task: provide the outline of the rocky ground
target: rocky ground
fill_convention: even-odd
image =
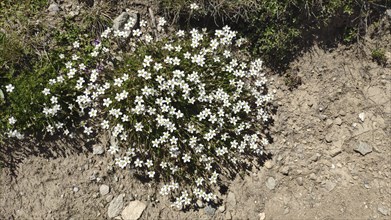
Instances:
[[[342,219],[391,219],[391,57],[391,46],[390,23],[385,16],[381,23],[382,31],[377,29],[375,35],[368,34],[361,45],[341,46],[328,51],[315,46],[292,63],[288,72],[299,77],[291,78],[270,72],[271,90],[275,90],[277,110],[270,131],[274,142],[266,149],[271,155],[271,159],[266,161],[262,167],[246,174],[244,178],[238,177],[230,183],[221,205],[214,207],[198,202],[198,208],[181,211],[171,208],[170,203],[156,193],[156,185],[142,182],[129,175],[129,171],[111,170],[108,165],[112,159],[104,153],[105,149],[96,145],[93,152],[75,153],[48,159],[38,156],[29,156],[19,163],[14,175],[10,175],[10,169],[2,168],[1,179],[0,219],[9,219],[180,219]],[[370,52],[380,44],[387,49],[388,62],[387,66],[382,66],[371,60]],[[289,89],[287,84],[298,85]]]

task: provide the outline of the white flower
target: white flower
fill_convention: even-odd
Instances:
[[[161,16],[158,20],[158,26],[162,27],[163,26],[166,24],[166,20],[162,17]]]
[[[74,49],[75,48],[79,48],[80,47],[80,43],[77,41],[76,40],[73,44]]]
[[[196,3],[192,3],[191,5],[190,3],[190,10],[194,10],[195,11],[199,9],[200,8]]]
[[[91,127],[89,127],[85,126],[84,129],[84,133],[88,135],[89,135],[93,132]]]
[[[138,158],[137,158],[135,162],[134,161],[135,167],[142,167],[143,163],[143,161]]]
[[[119,152],[119,147],[116,145],[111,145],[108,150],[108,151],[110,154],[114,154],[118,152]]]
[[[103,120],[101,123],[101,127],[104,129],[108,129],[109,127],[109,122],[107,120]]]
[[[149,159],[147,159],[147,162],[145,164],[149,169],[152,165],[153,167],[153,161]]]
[[[179,37],[184,37],[185,36],[185,32],[182,30],[180,30],[175,34]]]
[[[109,112],[109,114],[115,117],[116,118],[117,118],[122,115],[122,111],[121,113],[120,109],[110,109]]]
[[[9,118],[9,123],[10,125],[14,125],[15,124],[17,120],[16,120],[13,116]]]
[[[7,84],[9,85],[5,86],[6,90],[6,92],[10,93],[13,92],[13,91],[15,87],[11,84]]]
[[[46,96],[50,94],[50,89],[46,88],[41,92]]]
[[[204,178],[200,177],[201,178],[197,178],[196,183],[197,186],[201,186],[204,180]]]
[[[59,58],[62,59],[66,58],[65,57],[65,55],[63,54],[59,54]]]
[[[142,33],[139,29],[135,29],[134,31],[133,29],[133,36],[138,37],[139,37],[143,34]]]
[[[115,163],[119,166],[119,167],[123,169],[124,168],[126,167],[128,163],[127,162],[126,160],[121,160],[123,159],[119,160]]]
[[[149,178],[153,178],[155,174],[155,171],[150,171],[147,173]]]
[[[136,123],[135,127],[136,131],[142,131],[143,127],[144,127],[141,122],[137,122],[139,123]]]
[[[111,98],[107,98],[103,100],[103,106],[108,107],[109,107],[109,105],[113,102],[109,99]]]
[[[182,157],[183,162],[185,163],[190,162],[191,157],[187,154],[183,154],[185,155]]]
[[[92,118],[97,116],[97,110],[95,109],[91,109],[89,113],[89,116],[92,117]]]

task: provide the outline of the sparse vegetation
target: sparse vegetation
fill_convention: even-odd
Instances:
[[[391,7],[391,2],[387,0],[375,0],[371,1],[361,0],[350,0],[312,1],[268,0],[262,1],[252,0],[236,1],[232,0],[218,1],[214,0],[198,2],[200,7],[197,11],[189,10],[189,6],[191,2],[197,2],[188,0],[176,0],[172,1],[161,1],[162,9],[168,17],[188,25],[192,22],[198,25],[215,25],[219,26],[225,23],[229,24],[233,23],[253,42],[252,53],[261,55],[268,65],[278,68],[283,67],[297,55],[301,51],[312,44],[315,40],[319,43],[329,45],[333,45],[338,42],[350,44],[356,41],[361,35],[365,33],[369,23],[376,19],[375,17],[382,13],[387,7]]]
[[[385,56],[385,51],[382,49],[377,49],[373,50],[371,54],[372,58],[372,60],[373,60],[379,64],[380,65],[386,65],[387,61],[386,54]]]

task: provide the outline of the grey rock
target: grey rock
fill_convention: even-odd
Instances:
[[[314,162],[318,161],[321,156],[321,154],[317,153],[315,154],[312,156],[311,156],[310,160]]]
[[[275,189],[276,185],[276,181],[273,177],[269,177],[266,182],[266,184],[267,188],[271,190]]]
[[[233,192],[229,192],[227,196],[226,203],[227,206],[231,208],[234,208],[235,207],[237,203],[235,194]]]
[[[333,123],[333,121],[331,119],[327,119],[326,122],[326,126],[328,127],[332,125]]]
[[[106,198],[106,202],[109,202],[107,203],[111,202],[114,196],[112,195],[108,195]]]
[[[273,162],[270,160],[266,160],[268,161],[265,161],[264,165],[267,169],[271,169],[273,166]]]
[[[97,144],[93,146],[93,154],[96,155],[100,155],[104,153],[104,149],[102,145],[99,145]]]
[[[104,196],[108,194],[110,190],[110,187],[107,185],[101,185],[99,190],[100,190],[101,197],[102,196]]]
[[[209,205],[204,208],[204,212],[208,215],[213,216],[215,213],[216,209]]]
[[[342,149],[338,147],[333,148],[332,150],[330,150],[329,154],[331,157],[335,157],[336,156],[342,152]]]
[[[387,18],[391,20],[391,9],[387,9],[389,10],[386,10],[386,15],[389,17]]]
[[[378,211],[382,214],[386,216],[390,215],[390,209],[387,207],[381,204],[379,205],[378,206]]]
[[[281,168],[280,171],[283,175],[289,175],[290,167],[286,166],[285,166]]]
[[[59,12],[60,10],[59,6],[57,5],[59,4],[53,3],[49,5],[48,9],[47,9],[50,14],[55,14]]]
[[[365,113],[363,112],[361,113],[360,113],[358,117],[359,117],[359,118],[363,123],[365,120]]]
[[[122,219],[125,220],[136,220],[140,218],[142,214],[146,207],[146,206],[143,202],[136,200],[135,201],[131,201],[125,208],[122,212],[121,215]]]
[[[311,180],[316,180],[317,178],[317,177],[315,173],[311,173],[309,177]]]
[[[327,134],[325,137],[326,142],[328,143],[332,142],[332,138],[333,138],[332,134]]]
[[[135,20],[134,26],[137,22],[138,15],[136,11],[127,11],[122,13],[117,17],[114,19],[113,24],[113,29],[115,30],[119,30],[123,29],[125,25],[129,20],[131,18]],[[133,28],[132,26],[131,28]]]
[[[296,180],[297,184],[300,186],[304,185],[303,184],[303,178],[302,177],[298,177]]]
[[[353,150],[359,153],[364,156],[367,154],[371,153],[372,151],[372,146],[371,146],[368,144],[364,142],[360,141]]]
[[[327,191],[330,192],[336,187],[336,183],[335,183],[331,181],[327,181],[324,186]]]
[[[123,200],[125,196],[125,194],[120,194],[120,195],[113,199],[110,203],[108,209],[108,216],[109,218],[113,218],[119,215],[121,211],[123,208]]]
[[[204,203],[200,200],[197,200],[196,203],[199,208],[203,208],[204,207]]]
[[[217,210],[221,213],[223,213],[226,209],[224,205],[220,205],[222,206],[219,206]]]
[[[342,124],[342,119],[338,117],[338,118],[335,119],[335,124],[339,126]]]

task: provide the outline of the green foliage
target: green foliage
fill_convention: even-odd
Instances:
[[[274,67],[282,67],[294,58],[297,53],[303,48],[312,44],[315,39],[320,43],[334,45],[335,41],[343,43],[354,43],[366,29],[367,22],[369,17],[374,18],[373,14],[379,15],[384,9],[391,6],[391,1],[385,0],[330,0],[326,1],[314,0],[245,0],[238,1],[234,0],[225,0],[221,1],[213,0],[203,1],[181,0],[162,0],[161,5],[162,9],[165,14],[175,20],[186,20],[187,26],[191,20],[198,24],[202,19],[207,25],[211,19],[218,27],[223,23],[233,24],[241,28],[242,33],[250,38],[254,48],[253,52],[262,56],[266,62]],[[196,11],[189,10],[189,5],[195,1],[201,8]]]
[[[377,62],[380,65],[386,65],[387,61],[386,55],[385,54],[385,50],[381,49],[376,48],[378,49],[373,50],[371,54],[373,60]]]

